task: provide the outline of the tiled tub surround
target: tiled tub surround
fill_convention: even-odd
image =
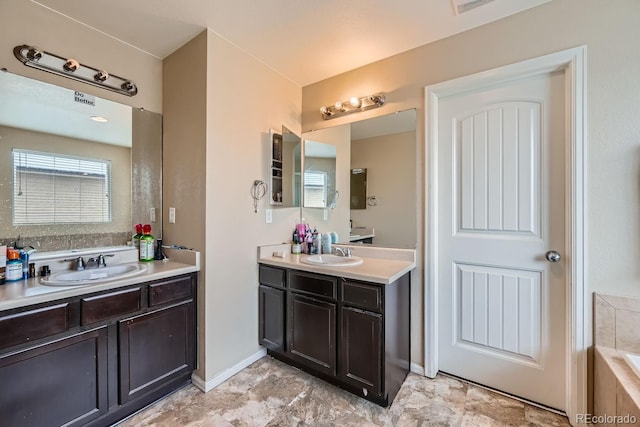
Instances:
[[[640,379],[624,359],[623,354],[628,353],[640,353],[640,299],[598,294],[594,294],[594,340],[595,344],[594,359],[594,415],[602,418],[606,425],[615,425],[615,420],[612,416],[622,417],[618,425],[629,424],[631,417],[635,417],[635,423],[640,423]],[[610,416],[608,420],[604,416]],[[607,424],[606,421],[613,421]]]
[[[6,283],[0,286],[0,311],[69,297],[121,287],[137,283],[170,277],[192,272],[199,271],[199,252],[184,250],[164,249],[169,260],[144,263],[147,271],[131,277],[93,284],[74,286],[48,286],[40,283],[40,277]],[[126,246],[112,246],[114,247],[91,248],[71,251],[35,252],[29,261],[35,263],[36,272],[40,271],[41,266],[47,265],[52,273],[72,269],[73,263],[62,261],[80,256],[87,258],[92,256],[112,254],[115,256],[107,258],[107,265],[114,265],[139,261],[137,248]]]

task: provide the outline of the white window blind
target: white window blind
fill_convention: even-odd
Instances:
[[[304,207],[326,207],[327,193],[327,172],[304,171]]]
[[[110,192],[111,182],[111,162],[107,160],[89,159],[60,154],[13,149],[13,225],[88,223],[107,223],[112,221]]]

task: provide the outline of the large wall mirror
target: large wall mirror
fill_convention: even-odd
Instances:
[[[417,225],[416,124],[416,112],[413,109],[303,134],[303,141],[318,141],[336,148],[336,186],[339,196],[333,208],[320,209],[303,206],[301,216],[307,222],[323,231],[338,231],[340,241],[344,243],[371,243],[377,246],[408,248],[415,248],[417,244]],[[359,204],[357,208],[351,209],[351,177],[353,170],[366,170],[366,193],[363,204]],[[307,162],[306,148],[303,164]]]
[[[162,116],[153,113],[7,72],[0,72],[0,201],[0,242],[13,242],[20,236],[20,245],[32,245],[39,250],[69,249],[83,247],[124,244],[130,237],[134,223],[151,223],[157,238],[161,236],[162,212],[161,202]]]

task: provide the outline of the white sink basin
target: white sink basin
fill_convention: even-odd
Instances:
[[[363,261],[362,258],[355,256],[348,257],[344,256],[340,256],[328,254],[323,254],[321,255],[310,255],[301,257],[301,262],[306,264],[313,265],[323,266],[338,267],[343,267],[360,265]]]
[[[40,280],[40,284],[52,286],[72,286],[99,283],[126,278],[140,274],[146,271],[147,266],[135,263],[129,264],[121,264],[99,268],[89,269],[78,271],[65,271],[52,274],[49,276]]]

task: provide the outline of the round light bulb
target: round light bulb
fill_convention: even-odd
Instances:
[[[320,110],[321,114],[326,115],[328,112],[328,108],[326,106],[322,106],[321,108],[320,106]]]
[[[351,97],[349,102],[351,106],[355,108],[359,108],[361,106],[361,102],[359,98],[355,97]]]
[[[343,103],[339,101],[337,101],[334,105],[335,109],[341,111],[343,111]]]

